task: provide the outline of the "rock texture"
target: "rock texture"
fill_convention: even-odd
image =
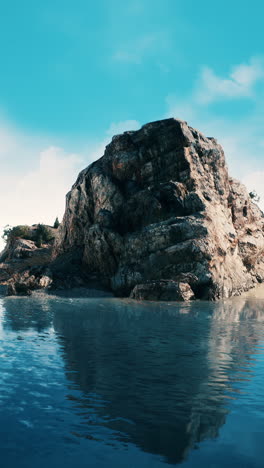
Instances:
[[[51,261],[53,240],[44,244],[40,247],[37,247],[36,242],[32,240],[25,239],[18,237],[11,237],[7,242],[6,247],[0,255],[0,294],[9,295],[30,295],[33,290],[50,287],[53,282],[53,276],[51,271],[48,267]],[[57,231],[50,226],[46,226],[55,237]],[[36,230],[37,225],[29,226],[30,234]]]
[[[82,266],[87,273],[97,277],[117,295],[148,299],[170,299],[201,298],[212,300],[237,295],[264,280],[264,216],[256,204],[252,202],[244,186],[229,177],[223,150],[214,138],[208,138],[182,121],[173,119],[168,119],[147,124],[137,131],[129,132],[113,137],[112,142],[107,146],[103,157],[81,172],[66,199],[66,212],[55,244],[54,258],[69,252],[78,252],[82,260]],[[181,294],[181,287],[185,288],[185,294]]]
[[[195,297],[193,291],[188,283],[179,282],[171,280],[160,280],[156,281],[149,281],[148,283],[135,286],[133,290],[130,295],[132,299],[142,300],[149,299],[147,300],[178,301],[188,301],[196,298]]]
[[[9,294],[29,294],[32,289],[50,287],[61,288],[91,284],[96,288],[99,283],[120,296],[130,296],[136,299],[171,300],[209,299],[213,300],[237,295],[264,281],[264,215],[248,195],[244,186],[229,177],[223,150],[214,138],[207,138],[181,120],[168,119],[147,124],[137,131],[129,132],[114,137],[101,158],[82,171],[67,197],[64,219],[56,234],[55,244],[38,249],[35,242],[16,239],[3,251],[0,268],[0,283],[6,287]]]
[[[51,272],[48,268],[44,269],[43,267],[35,267],[26,269],[22,272],[16,273],[13,274],[6,283],[6,295],[10,296],[17,295],[31,295],[33,290],[42,289],[48,288],[52,283],[52,276]]]

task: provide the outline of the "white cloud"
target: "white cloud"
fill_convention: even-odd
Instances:
[[[262,78],[263,78],[263,71],[264,73],[263,64],[263,59],[252,58],[247,66],[245,63],[234,67],[231,77],[235,82],[245,87],[249,87],[255,84],[255,82]]]
[[[198,103],[203,104],[208,104],[216,100],[227,99],[248,98],[253,96],[255,84],[264,77],[264,65],[262,59],[252,58],[248,64],[243,64],[233,67],[228,77],[219,77],[210,67],[203,67],[194,95]]]
[[[49,145],[49,138],[45,136],[32,135],[26,131],[22,131],[16,128],[5,119],[0,119],[0,156],[1,172],[9,168],[14,172],[20,171],[23,166],[24,170],[27,167],[31,167],[36,158],[36,154]]]
[[[15,206],[22,205],[23,209],[23,218],[29,220],[35,218],[35,222],[49,220],[52,222],[56,214],[61,217],[64,209],[64,196],[73,183],[73,179],[82,166],[83,162],[80,156],[73,154],[68,154],[61,148],[51,146],[40,153],[38,166],[34,170],[30,171],[22,176],[19,176],[15,188],[10,195],[16,203]],[[35,217],[42,218],[39,220]]]

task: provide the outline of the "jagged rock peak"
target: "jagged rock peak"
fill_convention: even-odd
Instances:
[[[264,279],[264,263],[263,259],[264,243],[263,230],[264,222],[263,213],[251,200],[244,186],[229,177],[223,150],[215,138],[208,138],[198,131],[188,126],[186,122],[174,119],[167,119],[146,124],[139,131],[129,131],[113,137],[101,158],[82,171],[66,198],[66,209],[54,250],[54,257],[59,257],[71,252],[81,257],[81,266],[87,274],[97,278],[119,295],[131,295],[136,298],[139,290],[146,298],[159,297],[169,299],[172,290],[172,298],[177,300],[177,291],[188,291],[187,295],[179,294],[179,299],[190,297],[214,299],[241,293]]]

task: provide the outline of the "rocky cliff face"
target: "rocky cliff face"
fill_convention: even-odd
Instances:
[[[207,138],[180,120],[168,119],[147,124],[138,131],[129,132],[113,137],[112,142],[107,146],[103,157],[81,172],[76,182],[67,196],[65,215],[55,244],[54,257],[62,257],[74,252],[80,256],[83,270],[92,277],[96,277],[118,295],[144,299],[187,299],[194,298],[217,299],[239,294],[264,280],[264,217],[260,209],[252,202],[244,186],[229,177],[223,150],[214,138]]]

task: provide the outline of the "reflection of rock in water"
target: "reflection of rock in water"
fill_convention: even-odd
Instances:
[[[243,299],[241,297],[231,301],[221,302],[216,304],[214,314],[212,320],[209,344],[209,360],[214,368],[227,359],[231,362],[237,363],[239,353],[246,362],[249,358],[252,351],[257,344],[259,339],[258,332],[258,328],[255,323],[264,321],[264,301],[261,301],[249,298]]]
[[[182,306],[140,305],[123,301],[111,301],[97,304],[90,308],[80,307],[75,313],[66,317],[59,311],[55,317],[55,328],[64,338],[63,344],[69,379],[74,381],[87,395],[92,393],[99,394],[107,403],[104,407],[98,408],[97,413],[105,418],[105,425],[128,435],[128,439],[149,453],[164,455],[169,463],[176,463],[182,461],[189,450],[198,442],[206,438],[217,436],[219,428],[223,425],[228,412],[226,394],[232,391],[232,376],[240,366],[247,367],[247,357],[255,346],[254,333],[254,325],[242,328],[232,322],[234,317],[244,316],[248,313],[253,314],[251,305],[246,303],[236,303],[211,305],[205,303]],[[256,302],[254,316],[261,313]],[[219,326],[220,318],[230,317],[232,321],[223,320]],[[223,354],[222,345],[227,351],[226,358]],[[116,418],[123,418],[133,423],[126,422]],[[215,310],[215,315],[210,318],[211,312]]]
[[[14,310],[19,300],[6,301],[8,320],[15,330],[33,326],[37,329],[44,326],[43,320],[47,320],[46,327],[50,326],[51,315],[49,309],[54,311],[54,327],[61,344],[69,385],[69,396],[83,421],[82,430],[75,431],[76,435],[106,440],[102,425],[112,430],[114,438],[125,442],[130,441],[147,452],[164,456],[169,463],[181,462],[197,443],[207,438],[216,437],[228,414],[228,397],[236,397],[232,382],[250,376],[250,355],[254,351],[258,338],[257,323],[263,319],[261,302],[240,299],[230,302],[213,304],[201,302],[187,305],[141,304],[129,301],[111,299],[87,300],[50,300],[35,303],[33,316],[25,322],[26,313]],[[81,397],[74,391],[79,389],[83,392]],[[247,315],[254,320],[247,322]],[[27,303],[23,298],[20,305]]]
[[[25,298],[17,297],[12,297],[3,299],[3,305],[5,309],[5,319],[3,326],[8,328],[11,327],[15,331],[21,331],[31,329],[41,332],[51,327],[52,326],[53,316],[52,312],[50,308],[50,303],[47,296],[43,295],[36,298],[31,298],[25,301]]]
[[[244,298],[240,297],[227,302],[220,302],[215,305],[215,310],[212,318],[210,334],[208,342],[208,361],[210,368],[210,378],[212,382],[217,379],[220,385],[222,381],[227,390],[235,392],[229,379],[239,382],[248,381],[250,377],[253,358],[252,353],[255,349],[262,334],[262,332],[256,324],[264,321],[264,301],[253,299],[255,298]]]

